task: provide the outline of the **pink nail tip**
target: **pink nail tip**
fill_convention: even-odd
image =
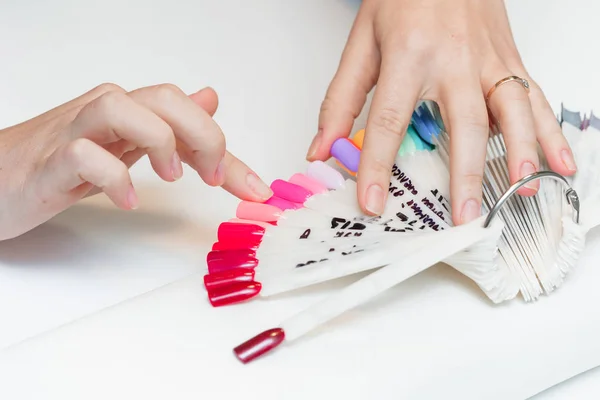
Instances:
[[[301,186],[280,179],[276,179],[278,180],[273,181],[270,187],[276,196],[288,201],[302,204],[311,196],[311,192],[310,192]]]
[[[257,203],[249,201],[243,201],[238,204],[236,214],[237,218],[242,219],[255,220],[259,221],[266,222],[276,221],[281,216],[282,210],[272,205],[263,203]]]
[[[297,209],[302,208],[302,205],[297,203],[292,202],[281,198],[277,196],[272,196],[272,197],[268,199],[265,203],[266,204],[274,206],[284,211],[290,209]]]
[[[234,354],[242,363],[246,364],[278,347],[285,339],[285,331],[281,328],[274,328],[263,332],[243,343],[234,348]]]
[[[320,182],[306,175],[299,173],[295,173],[289,180],[289,182],[303,187],[307,190],[314,194],[324,193],[328,191],[328,188]]]

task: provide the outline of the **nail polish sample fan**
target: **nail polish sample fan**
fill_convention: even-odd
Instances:
[[[356,183],[352,177],[357,169],[364,131],[358,132],[351,140],[340,139],[332,146],[332,155],[351,178],[347,179],[338,171],[321,162],[310,163],[305,174],[296,174],[288,180],[275,180],[271,186],[275,195],[264,204],[240,202],[234,219],[218,226],[218,240],[207,257],[208,273],[204,279],[209,301],[216,307],[257,298],[263,298],[363,271],[376,270],[323,301],[237,347],[234,352],[242,362],[251,361],[282,343],[293,341],[320,325],[439,262],[447,264],[474,281],[493,303],[501,303],[520,295],[527,303],[557,289],[575,266],[585,244],[585,236],[590,229],[600,224],[598,190],[600,178],[594,154],[600,147],[600,136],[585,132],[585,122],[579,128],[563,122],[563,130],[573,150],[580,172],[568,179],[549,171],[543,171],[525,178],[513,186],[509,183],[504,142],[501,133],[491,134],[488,145],[483,190],[483,217],[462,226],[454,227],[450,219],[449,192],[448,137],[435,104],[423,103],[416,110],[392,171],[385,212],[379,217],[368,217],[361,212],[356,199]],[[533,198],[515,195],[516,189],[534,179],[540,179],[540,190]]]

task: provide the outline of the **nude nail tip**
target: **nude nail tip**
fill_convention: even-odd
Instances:
[[[324,193],[328,191],[327,187],[317,180],[306,175],[301,173],[295,173],[289,180],[289,182],[296,184],[303,187],[307,190],[314,194]]]
[[[236,218],[242,219],[255,220],[265,222],[276,221],[280,217],[282,210],[272,205],[263,203],[257,203],[249,201],[243,201],[239,203],[236,212]]]

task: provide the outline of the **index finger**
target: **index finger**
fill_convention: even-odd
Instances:
[[[200,175],[207,184],[214,186],[221,186],[225,181],[225,163],[226,145],[225,138],[220,128],[207,112],[198,105],[176,86],[166,84],[135,90],[129,93],[130,97],[140,104],[151,110],[168,124],[172,129],[177,139],[186,145],[189,149],[189,163]]]

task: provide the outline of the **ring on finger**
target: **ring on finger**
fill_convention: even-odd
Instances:
[[[528,94],[530,90],[530,85],[528,81],[527,80],[514,75],[512,75],[498,81],[491,87],[486,96],[486,103],[489,102],[490,97],[494,93],[497,88],[503,84],[513,81],[520,83],[526,91]]]

